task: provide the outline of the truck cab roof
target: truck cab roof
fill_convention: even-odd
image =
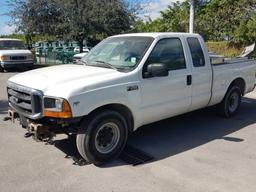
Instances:
[[[158,37],[159,38],[167,36],[177,36],[190,37],[192,36],[197,37],[201,35],[194,33],[184,33],[176,32],[178,33],[174,32],[159,32],[157,33],[132,33],[124,34],[113,36],[111,37],[123,37],[128,36],[126,37],[135,36],[144,36],[156,38]]]

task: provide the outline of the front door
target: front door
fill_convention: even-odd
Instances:
[[[173,116],[183,113],[188,111],[191,103],[191,85],[190,81],[191,69],[187,62],[184,52],[183,43],[181,39],[177,37],[178,38],[166,38],[159,40],[152,51],[143,68],[143,74],[146,70],[148,65],[154,63],[165,63],[168,67],[169,71],[169,75],[165,77],[153,77],[149,78],[143,77],[141,87],[142,91],[142,108],[141,110],[144,121],[144,124],[150,123],[156,121]]]

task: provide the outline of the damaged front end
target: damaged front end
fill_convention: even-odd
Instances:
[[[26,117],[18,113],[12,109],[8,109],[8,116],[4,118],[4,122],[9,120],[13,122],[18,121],[25,130],[26,128],[27,132],[24,136],[27,137],[32,137],[34,140],[39,141],[47,142],[52,141],[54,137],[58,134],[65,134],[69,136],[77,133],[79,125],[81,118],[64,119],[44,118],[43,118],[39,120],[33,120]]]
[[[25,137],[29,137],[31,136],[37,141],[46,141],[51,140],[57,134],[65,134],[69,135],[77,132],[79,121],[80,123],[81,118],[73,118],[72,115],[71,109],[68,102],[65,99],[49,97],[45,97],[41,91],[22,86],[11,82],[7,82],[7,91],[9,103],[10,108],[8,112],[8,116],[3,120],[11,120],[13,123],[16,119],[20,122],[21,126],[27,130]]]

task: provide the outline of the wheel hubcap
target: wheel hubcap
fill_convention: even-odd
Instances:
[[[235,93],[232,93],[229,99],[229,111],[231,112],[235,112],[238,107],[239,103],[239,97],[238,93],[234,92]]]
[[[110,122],[102,125],[99,129],[96,134],[95,140],[95,144],[97,151],[103,154],[105,154],[110,152],[114,150],[117,145],[120,138],[120,132],[118,127],[119,126],[112,122]]]

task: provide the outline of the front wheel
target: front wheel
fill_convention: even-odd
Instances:
[[[124,117],[119,113],[115,111],[110,110],[106,110],[96,114],[83,121],[81,124],[81,129],[77,136],[76,140],[77,148],[80,154],[88,163],[92,163],[96,165],[102,164],[118,156],[122,151],[125,146],[127,140],[128,134],[128,130],[126,121]]]
[[[240,106],[241,102],[242,93],[240,88],[236,86],[232,86],[227,92],[224,98],[220,104],[218,106],[218,111],[219,115],[220,115],[227,118],[230,117],[234,116],[238,111]]]

